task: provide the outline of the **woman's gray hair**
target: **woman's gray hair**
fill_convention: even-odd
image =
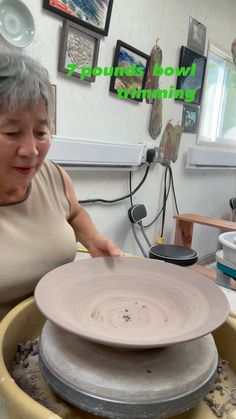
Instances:
[[[8,52],[0,53],[0,110],[7,109],[13,112],[20,110],[31,110],[41,97],[45,102],[49,119],[50,121],[53,117],[53,95],[48,72],[38,61],[27,56]]]

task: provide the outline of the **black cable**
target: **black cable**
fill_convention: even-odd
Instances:
[[[165,170],[164,179],[164,188],[163,203],[162,207],[153,221],[146,225],[142,225],[142,229],[145,229],[149,227],[158,219],[162,212],[163,212],[162,223],[162,229],[161,236],[163,236],[164,230],[165,215],[166,209],[166,205],[170,190],[171,186],[174,198],[175,206],[177,214],[179,214],[175,190],[173,176],[173,174],[171,166],[167,166]],[[129,183],[130,197],[131,207],[133,204],[132,195],[132,172],[130,172],[129,177]],[[166,194],[166,189],[167,169],[169,172],[169,183],[167,192]]]
[[[143,228],[147,228],[149,227],[158,219],[162,212],[164,207],[164,204],[162,207],[155,218],[150,223],[146,225],[143,225]],[[169,181],[168,190],[166,196],[166,201],[167,199],[170,191],[171,183],[171,179],[169,179]]]
[[[82,204],[93,203],[101,202],[99,203],[106,203],[110,204],[111,203],[115,203],[131,197],[133,195],[138,191],[145,181],[149,171],[150,167],[150,165],[147,166],[147,167],[143,178],[139,184],[134,190],[132,193],[126,195],[116,199],[110,200],[101,199],[101,198],[85,200],[82,200],[78,201]]]
[[[161,236],[162,238],[164,234],[164,232],[165,216],[166,212],[167,194],[167,189],[166,191],[167,185],[167,179],[168,167],[166,167],[165,171],[164,180],[164,184],[163,201],[163,206],[162,219]]]
[[[140,227],[142,232],[145,239],[149,245],[150,248],[151,244],[148,243],[147,238],[147,237],[143,231],[142,223],[141,221],[137,223],[134,224],[132,223],[131,222],[133,234],[136,242],[144,257],[147,258],[149,258],[148,257],[141,243],[135,230],[135,225],[137,225]],[[131,207],[133,206],[132,191],[132,173],[130,170],[129,177],[129,185],[130,197],[130,201]]]
[[[175,206],[177,214],[179,215],[179,212],[177,203],[175,189],[174,184],[173,173],[171,167],[169,167],[170,175],[171,176],[172,190],[174,198]]]
[[[129,175],[129,185],[130,199],[130,203],[132,207],[133,205],[132,190],[132,173],[130,170]]]

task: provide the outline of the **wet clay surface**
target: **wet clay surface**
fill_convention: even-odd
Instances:
[[[208,407],[209,407],[216,417],[220,417],[226,419],[232,410],[236,409],[236,377],[230,369],[228,361],[224,360],[219,360],[219,362],[217,370],[217,374],[215,382],[214,387],[211,392],[210,391],[204,400]]]
[[[84,412],[70,405],[54,393],[47,384],[41,374],[38,363],[38,339],[19,344],[14,363],[13,370],[13,376],[17,385],[33,399],[64,419],[95,419],[97,416]],[[236,408],[236,376],[231,370],[226,360],[220,360],[218,365],[216,378],[214,388],[207,395],[202,403],[207,405],[215,417],[226,419],[230,412]],[[186,413],[186,418],[191,418],[191,411]]]
[[[52,391],[42,376],[38,363],[38,347],[39,339],[32,341],[28,341],[25,343],[19,343],[13,367],[13,373],[12,375],[17,385],[34,400],[58,415],[65,419],[91,419],[95,417],[70,405]]]

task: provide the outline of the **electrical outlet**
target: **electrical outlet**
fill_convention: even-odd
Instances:
[[[159,147],[154,147],[155,152],[155,156],[153,161],[151,162],[154,163],[159,163],[158,155],[159,153]]]
[[[150,155],[151,157],[151,163],[158,163],[158,152],[159,148],[157,147],[152,147],[154,146],[146,143],[145,142],[143,149],[142,156],[142,160],[141,158],[142,163],[150,162]],[[149,152],[151,151],[152,153]]]

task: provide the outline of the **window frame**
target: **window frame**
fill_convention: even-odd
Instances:
[[[214,141],[200,134],[201,125],[204,111],[204,106],[206,95],[206,87],[208,79],[209,63],[210,62],[209,58],[210,52],[218,56],[225,61],[233,66],[233,60],[231,54],[225,50],[220,46],[214,42],[209,40],[207,56],[207,62],[206,66],[204,83],[203,92],[200,110],[199,124],[198,129],[196,140],[196,145],[226,148],[236,148],[236,139],[232,140],[220,137],[215,136]],[[218,112],[218,118],[220,118],[220,109]],[[217,129],[216,132],[217,135]],[[224,75],[225,77],[225,72]],[[218,121],[221,122],[223,121]]]

